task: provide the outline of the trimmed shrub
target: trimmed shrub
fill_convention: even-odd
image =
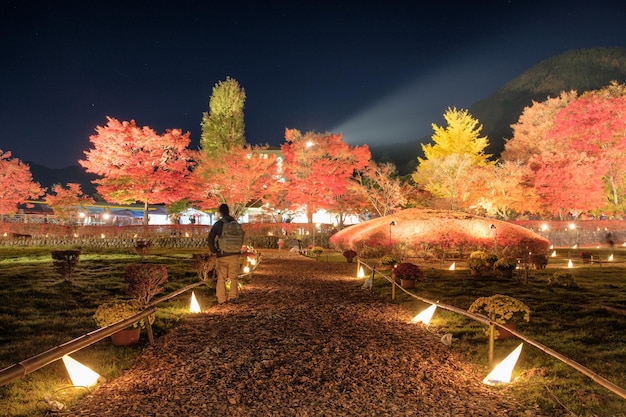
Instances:
[[[548,286],[554,287],[573,288],[578,288],[578,285],[573,274],[566,272],[556,271],[548,280]]]
[[[77,264],[82,250],[56,250],[51,252],[51,256],[53,260],[53,267],[54,271],[62,277],[66,281],[71,282],[72,278],[72,275]]]
[[[126,267],[125,280],[127,281],[130,294],[145,304],[149,303],[151,298],[163,290],[163,284],[168,281],[168,273],[165,265],[147,264],[131,264]]]

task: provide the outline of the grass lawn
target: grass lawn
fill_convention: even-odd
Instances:
[[[425,277],[412,291],[422,297],[465,309],[478,297],[503,294],[519,299],[531,308],[530,323],[519,323],[520,332],[577,362],[619,386],[626,387],[626,316],[603,306],[626,311],[626,249],[615,250],[613,262],[607,262],[608,251],[592,250],[595,259],[603,259],[603,264],[583,265],[580,259],[572,259],[575,268],[567,269],[567,262],[578,251],[559,250],[545,270],[531,270],[527,281],[519,274],[510,280],[496,276],[475,277],[466,269],[448,270],[449,264],[411,259],[425,271]],[[100,303],[116,298],[128,298],[123,277],[125,265],[142,261],[134,250],[84,251],[70,285],[52,271],[51,248],[0,248],[0,368],[4,368],[94,330],[93,313]],[[505,391],[525,402],[536,404],[540,415],[626,416],[626,401],[565,364],[534,347],[525,345],[514,373],[515,383],[493,388]],[[71,404],[87,391],[71,388],[62,364],[58,361],[0,388],[0,416],[29,416],[45,414],[47,397]],[[488,339],[482,325],[456,313],[437,309],[429,328],[436,335],[453,334],[452,349],[488,372]],[[94,368],[106,378],[113,378],[130,365],[148,341],[143,333],[140,345],[115,349],[107,339],[72,354],[74,358]],[[197,274],[192,265],[191,254],[201,252],[197,249],[152,249],[143,262],[167,265],[169,276],[166,293],[198,281]],[[158,307],[154,329],[157,337],[172,327],[187,314],[190,294],[184,294]],[[547,286],[548,279],[557,270],[574,273],[578,289]],[[396,302],[417,314],[428,305],[398,290]],[[518,339],[496,340],[496,360],[504,357],[520,343]],[[205,308],[215,303],[214,291],[205,285],[194,289],[199,302]],[[374,281],[374,290],[384,297],[390,297],[391,285],[379,275]],[[342,255],[325,252],[319,262],[346,262]]]
[[[167,265],[169,280],[165,285],[165,294],[198,281],[198,276],[192,265],[191,254],[202,252],[197,249],[153,249],[143,259],[132,249],[83,251],[70,284],[54,273],[50,253],[53,248],[0,248],[0,370],[97,329],[92,316],[98,305],[108,300],[132,298],[126,293],[127,285],[124,279],[124,269],[128,264],[144,262]],[[43,415],[47,407],[45,399],[49,397],[70,405],[87,391],[71,388],[62,361],[57,361],[16,381],[0,387],[0,416],[26,416]],[[113,347],[108,338],[74,353],[72,357],[98,371],[106,379],[114,378],[130,365],[148,342],[144,331],[139,344],[131,347]],[[165,332],[188,313],[190,293],[186,293],[159,305],[153,329],[156,337]],[[194,290],[199,303],[205,308],[215,302],[214,290],[202,285]]]
[[[590,250],[601,263],[583,264],[581,259],[572,259],[573,268],[568,268],[568,261],[579,252],[573,250],[557,249],[557,256],[550,259],[547,270],[529,270],[528,283],[523,270],[518,270],[511,280],[497,276],[475,277],[466,269],[449,270],[450,261],[444,266],[437,262],[428,263],[415,259],[410,261],[421,266],[426,276],[410,291],[424,298],[467,310],[476,298],[500,294],[511,296],[525,303],[531,308],[530,322],[520,322],[517,329],[520,333],[575,361],[620,387],[626,388],[626,257],[626,251],[619,249],[614,251],[614,260],[609,263],[607,250]],[[515,379],[513,384],[494,388],[505,390],[525,402],[536,403],[545,415],[607,416],[626,416],[626,400],[598,384],[573,368],[533,346],[525,344],[513,375]],[[486,375],[491,368],[488,362],[489,344],[485,326],[459,314],[438,308],[428,329],[441,336],[449,332],[453,335],[452,349],[461,353],[470,361],[484,368]],[[548,280],[557,270],[574,274],[578,289],[548,286]],[[520,344],[519,338],[495,341],[495,363],[505,357]],[[417,314],[429,306],[397,289],[395,300]],[[391,298],[391,286],[384,277],[378,275],[374,281],[374,290]]]

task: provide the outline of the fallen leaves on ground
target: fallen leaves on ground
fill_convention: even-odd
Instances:
[[[135,366],[89,395],[70,416],[300,416],[505,416],[530,415],[499,391],[484,385],[475,367],[464,362],[435,336],[422,326],[410,323],[408,312],[362,287],[362,281],[355,278],[355,264],[324,263],[284,251],[263,253],[263,260],[250,283],[243,288],[239,303],[211,307],[204,313],[190,317],[143,352]]]

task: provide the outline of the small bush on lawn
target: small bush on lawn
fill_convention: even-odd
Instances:
[[[127,281],[131,295],[140,300],[147,305],[153,296],[159,293],[164,289],[162,285],[168,281],[168,274],[167,269],[164,265],[146,264],[131,264],[126,267],[125,281]]]
[[[78,263],[81,252],[81,250],[56,250],[51,252],[51,256],[53,260],[53,270],[58,274],[66,281],[71,282],[72,280],[72,275],[76,266]]]
[[[573,274],[566,272],[556,271],[548,280],[548,286],[555,287],[574,288],[578,288],[578,285]]]

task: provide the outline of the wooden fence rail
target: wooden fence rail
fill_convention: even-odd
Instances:
[[[575,361],[561,354],[546,346],[527,337],[515,330],[505,328],[505,326],[492,320],[485,316],[479,314],[471,313],[465,310],[449,305],[430,300],[413,293],[403,288],[390,276],[380,273],[375,268],[360,260],[357,263],[357,274],[362,266],[370,270],[372,280],[376,272],[390,282],[392,286],[392,298],[395,299],[395,289],[399,288],[411,297],[428,304],[435,305],[440,308],[457,313],[489,326],[495,326],[506,330],[523,341],[539,349],[545,353],[559,360],[590,378],[595,382],[614,393],[625,399],[626,399],[626,390],[594,372]]]

